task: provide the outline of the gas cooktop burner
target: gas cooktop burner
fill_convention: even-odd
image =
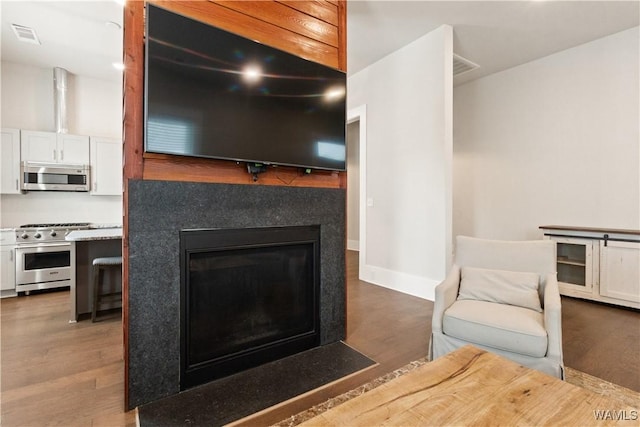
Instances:
[[[21,225],[19,228],[15,229],[16,235],[16,243],[20,245],[38,243],[52,243],[66,240],[65,239],[66,235],[75,230],[90,229],[90,223],[52,223],[48,224],[29,224]]]
[[[54,223],[50,224],[28,224],[22,225],[18,228],[48,228],[71,227],[87,227],[91,224],[89,223]]]

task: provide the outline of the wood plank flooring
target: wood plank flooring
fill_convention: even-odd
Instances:
[[[75,426],[135,426],[135,412],[124,413],[123,378],[124,374],[121,319],[116,316],[102,322],[94,323],[84,321],[73,324],[68,323],[69,291],[61,291],[2,300],[0,307],[1,333],[0,349],[1,413],[1,425],[6,426],[42,426],[46,425]]]
[[[626,308],[619,308],[605,304],[566,297],[562,297],[562,320],[564,361],[565,365],[600,378],[636,391],[640,391],[640,311]]]
[[[123,392],[122,326],[118,317],[96,323],[82,321],[76,324],[68,324],[68,292],[55,292],[26,297],[3,299],[0,304],[1,337],[0,341],[1,423],[4,427],[57,425],[72,426],[135,426],[134,411],[124,413]],[[276,422],[426,355],[433,303],[357,280],[358,261],[356,252],[349,252],[347,258],[348,312],[347,343],[379,363],[376,367],[269,411],[252,420],[252,425],[264,425]],[[640,312],[563,297],[563,325],[565,365],[640,392]]]

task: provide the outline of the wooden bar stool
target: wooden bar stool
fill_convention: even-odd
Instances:
[[[115,292],[101,293],[104,283],[104,279],[105,273],[112,269],[116,268],[121,269],[122,263],[122,259],[121,255],[116,257],[101,257],[93,259],[93,297],[92,318],[92,322],[95,322],[96,318],[96,314],[98,310],[98,306],[103,302],[113,302],[122,301],[122,291]]]

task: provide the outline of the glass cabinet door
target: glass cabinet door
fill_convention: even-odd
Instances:
[[[560,286],[570,288],[576,291],[582,291],[590,293],[593,287],[593,265],[592,261],[593,253],[593,241],[589,239],[569,238],[554,238],[557,243],[557,269],[558,281]]]

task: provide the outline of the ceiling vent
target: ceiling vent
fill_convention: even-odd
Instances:
[[[471,71],[479,67],[479,65],[472,62],[454,53],[453,56],[453,76],[457,76],[464,73]]]
[[[39,45],[41,44],[34,29],[27,27],[15,24],[10,24],[18,40],[24,42]]]

